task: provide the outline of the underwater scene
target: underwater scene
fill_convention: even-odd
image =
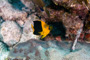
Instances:
[[[90,60],[90,0],[0,0],[0,60]]]

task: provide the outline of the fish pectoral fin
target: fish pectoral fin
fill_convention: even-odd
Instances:
[[[39,32],[40,35],[42,35],[41,38],[42,39],[47,36],[42,33],[44,32]]]
[[[41,35],[42,35],[42,32],[37,32]]]

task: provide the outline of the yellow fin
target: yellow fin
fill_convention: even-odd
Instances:
[[[31,26],[33,30],[33,33],[35,31],[33,25],[31,23]]]
[[[47,36],[47,34],[46,36],[43,32],[39,32],[40,35],[42,35],[41,38],[42,39]]]
[[[40,34],[41,36],[41,32],[37,32]]]
[[[43,31],[38,33],[41,35],[44,35],[44,32]]]
[[[52,28],[54,27],[50,26],[43,21],[41,20],[37,20],[41,22],[42,30],[41,32],[37,32],[42,36],[41,39],[42,39],[46,37],[50,32],[50,30],[54,29]],[[49,30],[49,28],[50,28],[50,29]]]

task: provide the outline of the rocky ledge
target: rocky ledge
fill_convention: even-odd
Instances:
[[[89,55],[90,57],[90,48],[88,48],[90,45],[90,44],[82,43],[78,42],[76,46],[76,50],[72,52],[70,52],[70,49],[72,42],[65,42],[51,41],[47,41],[33,40],[33,39],[26,42],[18,44],[15,48],[10,51],[8,57],[9,60],[89,60],[90,59]]]

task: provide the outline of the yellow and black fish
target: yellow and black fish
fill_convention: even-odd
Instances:
[[[42,36],[41,39],[42,39],[47,36],[50,32],[52,28],[43,21],[39,20],[38,21],[34,21],[34,25],[35,26],[31,25],[33,30],[33,33],[36,35],[41,35]]]

